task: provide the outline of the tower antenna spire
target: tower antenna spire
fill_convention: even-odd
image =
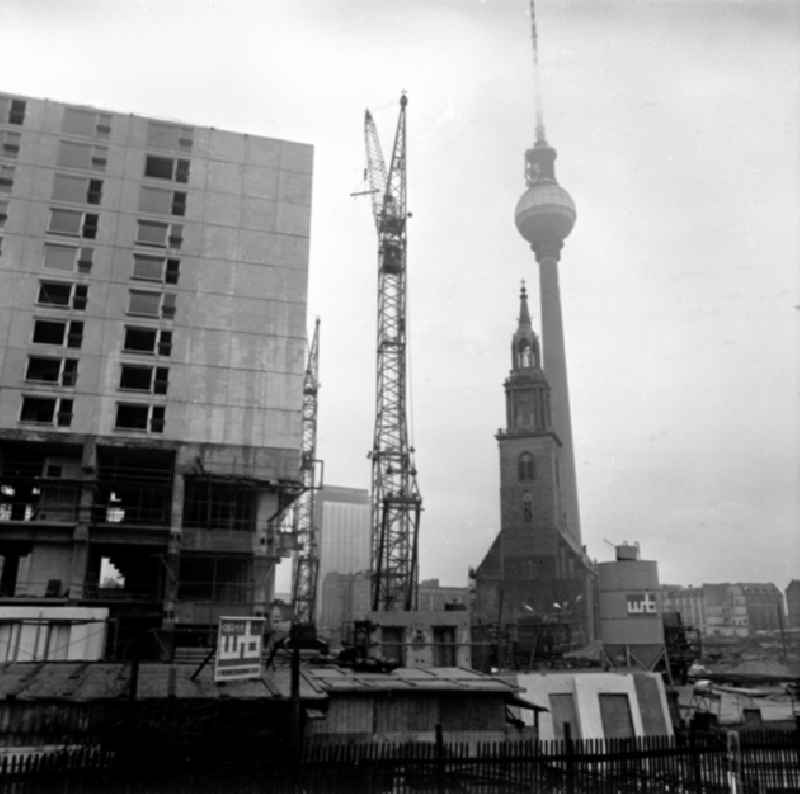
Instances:
[[[541,82],[538,55],[538,37],[535,12],[535,0],[530,0],[529,6],[529,10],[531,21],[531,28],[533,59],[534,93],[535,123],[535,143],[546,143],[545,129],[543,115],[543,107],[541,89]]]

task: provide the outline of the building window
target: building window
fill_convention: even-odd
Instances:
[[[162,330],[160,333],[158,349],[158,354],[161,356],[167,357],[171,355],[172,341],[172,331]]]
[[[33,341],[35,343],[63,345],[66,322],[51,321],[45,320],[35,320],[34,326]]]
[[[8,200],[0,200],[0,228],[3,228],[6,222],[8,215]]]
[[[143,212],[161,214],[170,214],[170,210],[172,199],[172,191],[157,188],[147,187],[140,187],[139,202],[138,209]]]
[[[28,364],[26,372],[26,380],[31,381],[39,381],[56,383],[60,380],[61,364],[61,358],[56,358],[32,356],[28,360]]]
[[[0,623],[0,663],[4,663],[16,661],[20,642],[21,622],[9,622],[7,623]]]
[[[192,149],[193,143],[193,130],[191,127],[168,124],[160,122],[152,121],[148,123],[147,140],[148,147],[183,150],[187,151]]]
[[[6,165],[0,165],[0,193],[10,193],[13,186],[15,167]]]
[[[109,137],[111,126],[111,115],[90,110],[75,108],[65,108],[62,123],[62,131],[68,134],[90,137],[98,136],[103,137]]]
[[[72,291],[72,284],[68,282],[59,282],[41,281],[39,290],[38,299],[39,304],[65,307],[69,307]]]
[[[57,173],[54,178],[54,184],[52,196],[52,200],[77,203],[101,204],[103,180],[92,179]]]
[[[171,212],[173,215],[184,216],[186,211],[186,193],[181,191],[175,191],[172,196],[172,201]]]
[[[143,404],[118,403],[115,429],[147,431],[148,427],[152,433],[162,433],[164,428],[165,406],[151,406]]]
[[[80,249],[80,253],[77,264],[79,272],[90,272],[92,267],[93,259],[93,248],[84,247]]]
[[[26,102],[22,100],[11,100],[8,115],[8,124],[21,125],[24,123],[26,109]]]
[[[161,282],[163,276],[165,257],[140,254],[134,254],[134,265],[132,278],[137,279]]]
[[[79,250],[78,246],[72,246],[50,243],[44,244],[44,267],[60,270],[69,271],[73,271]]]
[[[27,396],[23,396],[20,421],[24,422],[41,423],[52,423],[55,414],[56,398],[50,398]]]
[[[69,387],[73,386],[77,383],[78,369],[78,359],[65,359],[63,364],[61,381],[62,386]]]
[[[153,384],[153,392],[156,394],[166,395],[168,388],[168,368],[164,367],[157,367],[155,370],[155,376]]]
[[[117,407],[117,412],[115,426],[118,429],[147,430],[149,406],[145,404],[130,404],[120,403]]]
[[[128,314],[155,317],[159,316],[161,308],[162,294],[159,292],[149,292],[133,290],[129,290],[129,301]]]
[[[6,131],[0,131],[0,141],[2,145],[0,152],[3,156],[11,158],[17,158],[20,148],[22,134],[8,130]]]
[[[173,293],[166,293],[163,295],[162,308],[162,316],[166,318],[171,318],[175,316],[176,310],[176,295]]]
[[[119,386],[120,390],[150,391],[152,382],[152,367],[129,365],[122,365]]]
[[[64,141],[60,141],[57,159],[57,166],[79,169],[104,170],[107,162],[108,148],[104,146]]]
[[[164,279],[166,284],[177,284],[179,279],[180,261],[176,259],[167,259]]]
[[[185,159],[176,159],[151,155],[146,156],[144,176],[152,178],[161,179],[180,182],[184,183],[188,182],[190,166],[190,161]]]
[[[178,159],[176,162],[175,181],[182,183],[187,183],[189,179],[190,167],[190,161],[185,159]]]
[[[125,352],[153,354],[155,347],[158,333],[157,329],[146,328],[130,326],[126,326],[123,345],[123,349]]]
[[[60,427],[69,427],[71,424],[73,416],[73,399],[61,398],[59,401],[59,410],[57,416],[57,425]]]
[[[136,242],[140,244],[153,246],[166,247],[167,239],[169,232],[169,224],[152,221],[147,221],[139,220],[137,238]]]
[[[520,454],[518,461],[518,478],[520,481],[533,480],[535,476],[534,459],[531,453],[526,451]]]
[[[99,215],[72,210],[52,209],[48,231],[54,233],[71,236],[80,236],[90,239],[96,238],[99,224]]]
[[[634,731],[629,698],[627,693],[599,693],[598,697],[603,731],[605,738],[630,738],[634,736]]]
[[[69,324],[69,328],[67,342],[67,346],[70,348],[74,348],[79,349],[82,344],[82,340],[84,325],[83,321],[71,321]]]

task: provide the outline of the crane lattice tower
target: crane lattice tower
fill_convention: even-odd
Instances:
[[[390,164],[387,172],[373,116],[366,110],[364,124],[367,165],[374,218],[378,236],[378,301],[376,367],[376,407],[373,445],[370,455],[372,463],[371,501],[371,598],[373,611],[410,610],[416,608],[418,565],[417,555],[421,502],[413,459],[413,448],[409,446],[407,419],[406,343],[407,339],[406,132],[406,98],[404,94],[400,101],[400,110]]]

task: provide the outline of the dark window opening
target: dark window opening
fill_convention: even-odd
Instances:
[[[146,353],[152,354],[155,348],[157,332],[155,329],[125,326],[124,348],[125,352]]]
[[[172,214],[181,216],[185,215],[186,207],[186,192],[175,192],[173,195],[172,206],[171,210]]]
[[[75,286],[72,304],[74,310],[85,310],[86,308],[88,296],[88,286],[79,284]]]
[[[67,346],[71,348],[80,348],[82,344],[82,340],[84,325],[84,321],[70,321],[69,330],[67,342]]]
[[[99,224],[99,215],[95,214],[86,214],[83,225],[82,232],[82,237],[89,239],[95,239],[97,236]]]
[[[145,176],[155,178],[171,180],[172,176],[173,160],[168,158],[153,156],[146,156]]]
[[[530,452],[524,452],[519,456],[518,467],[518,479],[522,481],[527,480],[533,480],[535,476],[534,459]]]
[[[74,386],[77,381],[78,359],[65,359],[62,374],[62,386]]]
[[[172,341],[172,332],[170,331],[162,330],[160,334],[158,354],[166,357],[171,355]]]
[[[175,181],[183,183],[187,183],[189,178],[190,168],[190,161],[185,159],[178,159],[176,164]]]
[[[151,432],[156,433],[160,433],[164,431],[165,417],[165,406],[153,406],[150,427]]]
[[[31,380],[53,382],[58,382],[61,364],[60,358],[34,357],[29,357],[26,375],[26,380]]]
[[[180,249],[182,242],[182,225],[172,224],[169,240],[169,247],[177,249]]]
[[[24,396],[23,399],[20,420],[24,422],[52,423],[55,410],[55,406],[56,402],[55,398],[41,398]]]
[[[177,284],[179,277],[180,261],[176,259],[168,259],[166,263],[165,280],[166,284]]]
[[[102,196],[102,187],[103,183],[102,180],[90,180],[87,195],[87,203],[92,204],[100,204]]]
[[[153,390],[155,394],[166,394],[168,389],[168,368],[164,367],[158,367],[155,371],[155,377],[153,385]]]
[[[58,282],[40,282],[40,287],[38,299],[39,304],[54,305],[66,307],[69,306],[71,290],[72,285],[70,283]]]
[[[26,102],[22,100],[12,100],[10,106],[8,117],[8,124],[22,125],[24,123],[26,108]]]
[[[64,334],[66,323],[42,320],[36,320],[34,324],[33,343],[54,344],[60,345],[63,344]]]
[[[147,430],[148,416],[148,405],[126,404],[122,403],[117,405],[117,413],[115,425],[116,429],[126,429]]]
[[[152,368],[139,366],[126,365],[122,365],[120,378],[119,389],[126,389],[150,392],[152,377]]]
[[[62,427],[70,426],[73,418],[73,399],[66,399],[62,398],[59,402],[59,410],[57,418],[57,422],[58,426],[64,426]]]

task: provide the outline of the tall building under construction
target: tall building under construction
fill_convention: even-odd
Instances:
[[[108,635],[118,655],[200,640],[221,614],[265,614],[271,594],[271,574],[278,552],[269,521],[298,491],[312,161],[311,146],[19,96],[0,96],[0,604],[108,606],[114,628]]]

